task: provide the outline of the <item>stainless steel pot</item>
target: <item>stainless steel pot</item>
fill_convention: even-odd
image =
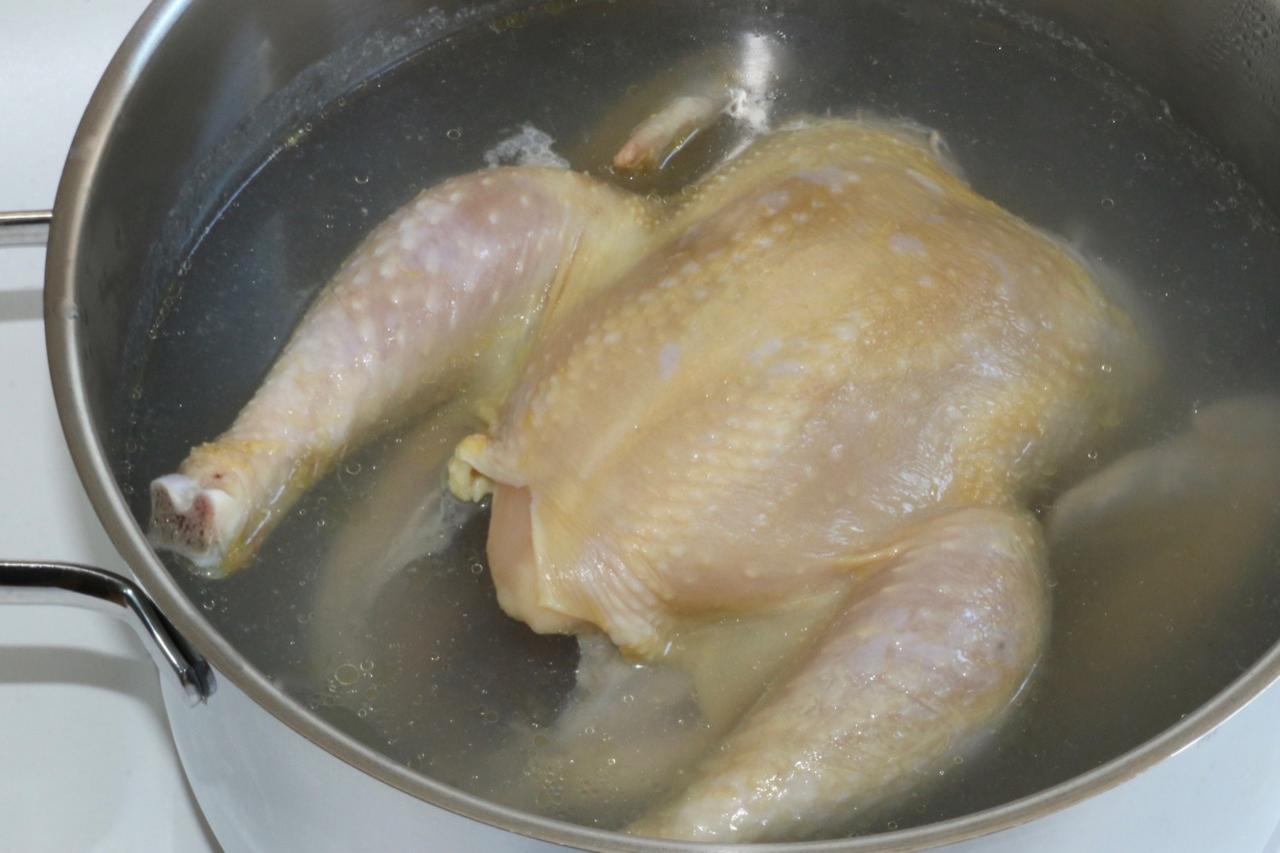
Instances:
[[[441,785],[382,756],[300,705],[256,670],[226,637],[214,630],[151,550],[118,483],[120,396],[127,356],[158,309],[145,272],[165,264],[166,234],[191,232],[224,197],[223,177],[236,169],[209,169],[210,158],[241,135],[248,145],[256,116],[264,109],[300,119],[354,84],[466,22],[478,4],[446,0],[429,12],[411,1],[300,0],[157,0],[133,29],[101,81],[75,137],[57,197],[47,259],[45,312],[51,373],[63,427],[86,489],[107,531],[136,574],[142,589],[97,570],[12,563],[0,566],[0,585],[10,587],[2,601],[64,600],[68,592],[115,604],[152,641],[175,739],[194,790],[219,840],[230,849],[538,849],[556,844],[595,849],[668,850],[671,845],[558,823],[489,803]],[[1009,4],[1061,24],[1121,69],[1142,81],[1224,151],[1275,206],[1280,204],[1280,6],[1270,0],[1215,4],[1192,0],[1154,0],[1117,4],[1096,0],[1030,0]],[[795,846],[807,849],[896,850],[956,844],[1020,850],[1072,832],[1076,848],[1123,837],[1120,826],[1091,830],[1072,818],[1072,806],[1107,791],[1200,740],[1280,677],[1280,648],[1273,648],[1227,689],[1165,733],[1101,768],[1028,798],[963,818],[882,836]],[[39,217],[19,221],[30,233]]]

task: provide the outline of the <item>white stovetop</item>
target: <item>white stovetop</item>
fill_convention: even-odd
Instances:
[[[131,632],[105,616],[66,609],[9,607],[0,612],[0,851],[208,851],[217,849],[188,790],[164,718],[154,667]],[[0,472],[0,558],[41,558],[77,561],[127,573],[84,497],[61,435],[48,382],[41,316],[43,249],[0,249]],[[0,0],[0,209],[50,208],[65,155],[83,108],[113,52],[144,7],[144,0]]]
[[[7,608],[0,612],[0,850],[211,851],[217,848],[185,783],[168,731],[152,664],[131,632],[107,618],[91,613],[48,608]],[[43,249],[0,249],[0,472],[0,558],[42,558],[78,561],[127,573],[89,507],[65,449],[48,384],[41,315]],[[0,210],[51,207],[63,159],[84,105],[109,58],[145,5],[145,0],[0,0]],[[1135,820],[1147,825],[1155,849],[1189,851],[1204,849],[1280,853],[1280,792],[1265,790],[1280,719],[1280,687],[1274,687],[1220,730],[1161,767],[1118,789],[1094,814],[1104,827]],[[1066,837],[1054,849],[1072,849]]]

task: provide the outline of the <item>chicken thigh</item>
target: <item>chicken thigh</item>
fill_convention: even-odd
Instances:
[[[1122,421],[1151,365],[1136,327],[1071,251],[970,190],[917,130],[870,122],[825,120],[774,130],[671,202],[643,200],[572,172],[529,168],[494,169],[449,181],[415,199],[369,237],[310,310],[262,387],[228,431],[153,484],[152,539],[216,574],[238,569],[298,494],[394,413],[447,400],[462,386],[486,429],[461,442],[449,467],[450,488],[465,500],[493,496],[488,558],[501,607],[537,631],[604,635],[631,660],[659,661],[710,620],[813,608],[827,616],[793,648],[771,683],[718,709],[727,733],[687,774],[689,781],[632,827],[637,832],[675,838],[739,842],[811,834],[902,790],[997,723],[1037,661],[1049,626],[1043,535],[1027,506],[1061,469]]]

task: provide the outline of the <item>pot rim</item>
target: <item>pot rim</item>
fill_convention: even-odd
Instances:
[[[45,329],[50,373],[60,421],[76,468],[96,513],[114,544],[164,615],[218,673],[290,729],[350,766],[417,799],[492,826],[553,843],[585,849],[642,851],[705,849],[705,845],[639,838],[544,818],[483,800],[408,770],[323,721],[275,686],[220,635],[186,597],[152,550],[115,481],[90,416],[79,356],[81,321],[75,301],[74,281],[88,201],[110,136],[133,85],[176,20],[197,0],[153,0],[120,46],[96,88],[76,132],[57,191],[45,271]],[[1122,783],[1202,739],[1280,678],[1280,647],[1278,643],[1247,671],[1200,708],[1154,738],[1092,770],[1034,794],[976,813],[905,830],[848,839],[764,845],[717,845],[717,849],[814,851],[897,851],[926,849],[1003,831],[1053,814]]]

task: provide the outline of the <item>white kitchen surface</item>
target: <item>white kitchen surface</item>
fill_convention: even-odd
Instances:
[[[0,612],[0,851],[209,851],[217,848],[187,787],[164,718],[154,667],[129,629],[100,614],[47,607],[9,607]],[[61,436],[47,375],[41,312],[43,249],[0,249],[0,472],[0,557],[70,560],[127,573],[85,499]],[[142,0],[0,0],[0,209],[50,208],[70,139],[99,75],[145,4]]]
[[[76,611],[31,607],[0,610],[0,851],[208,851],[217,849],[186,786],[164,719],[154,668],[131,632],[103,616]],[[84,498],[62,439],[47,379],[40,302],[43,249],[0,249],[0,472],[0,557],[72,560],[126,572]],[[0,0],[0,210],[50,207],[65,153],[81,112],[102,69],[145,3],[141,0]],[[1092,814],[1103,830],[1138,820],[1151,850],[1280,852],[1280,791],[1271,786],[1280,734],[1280,690],[1273,688],[1219,731],[1166,764],[1105,797]],[[1069,836],[1052,849],[1074,850]]]

